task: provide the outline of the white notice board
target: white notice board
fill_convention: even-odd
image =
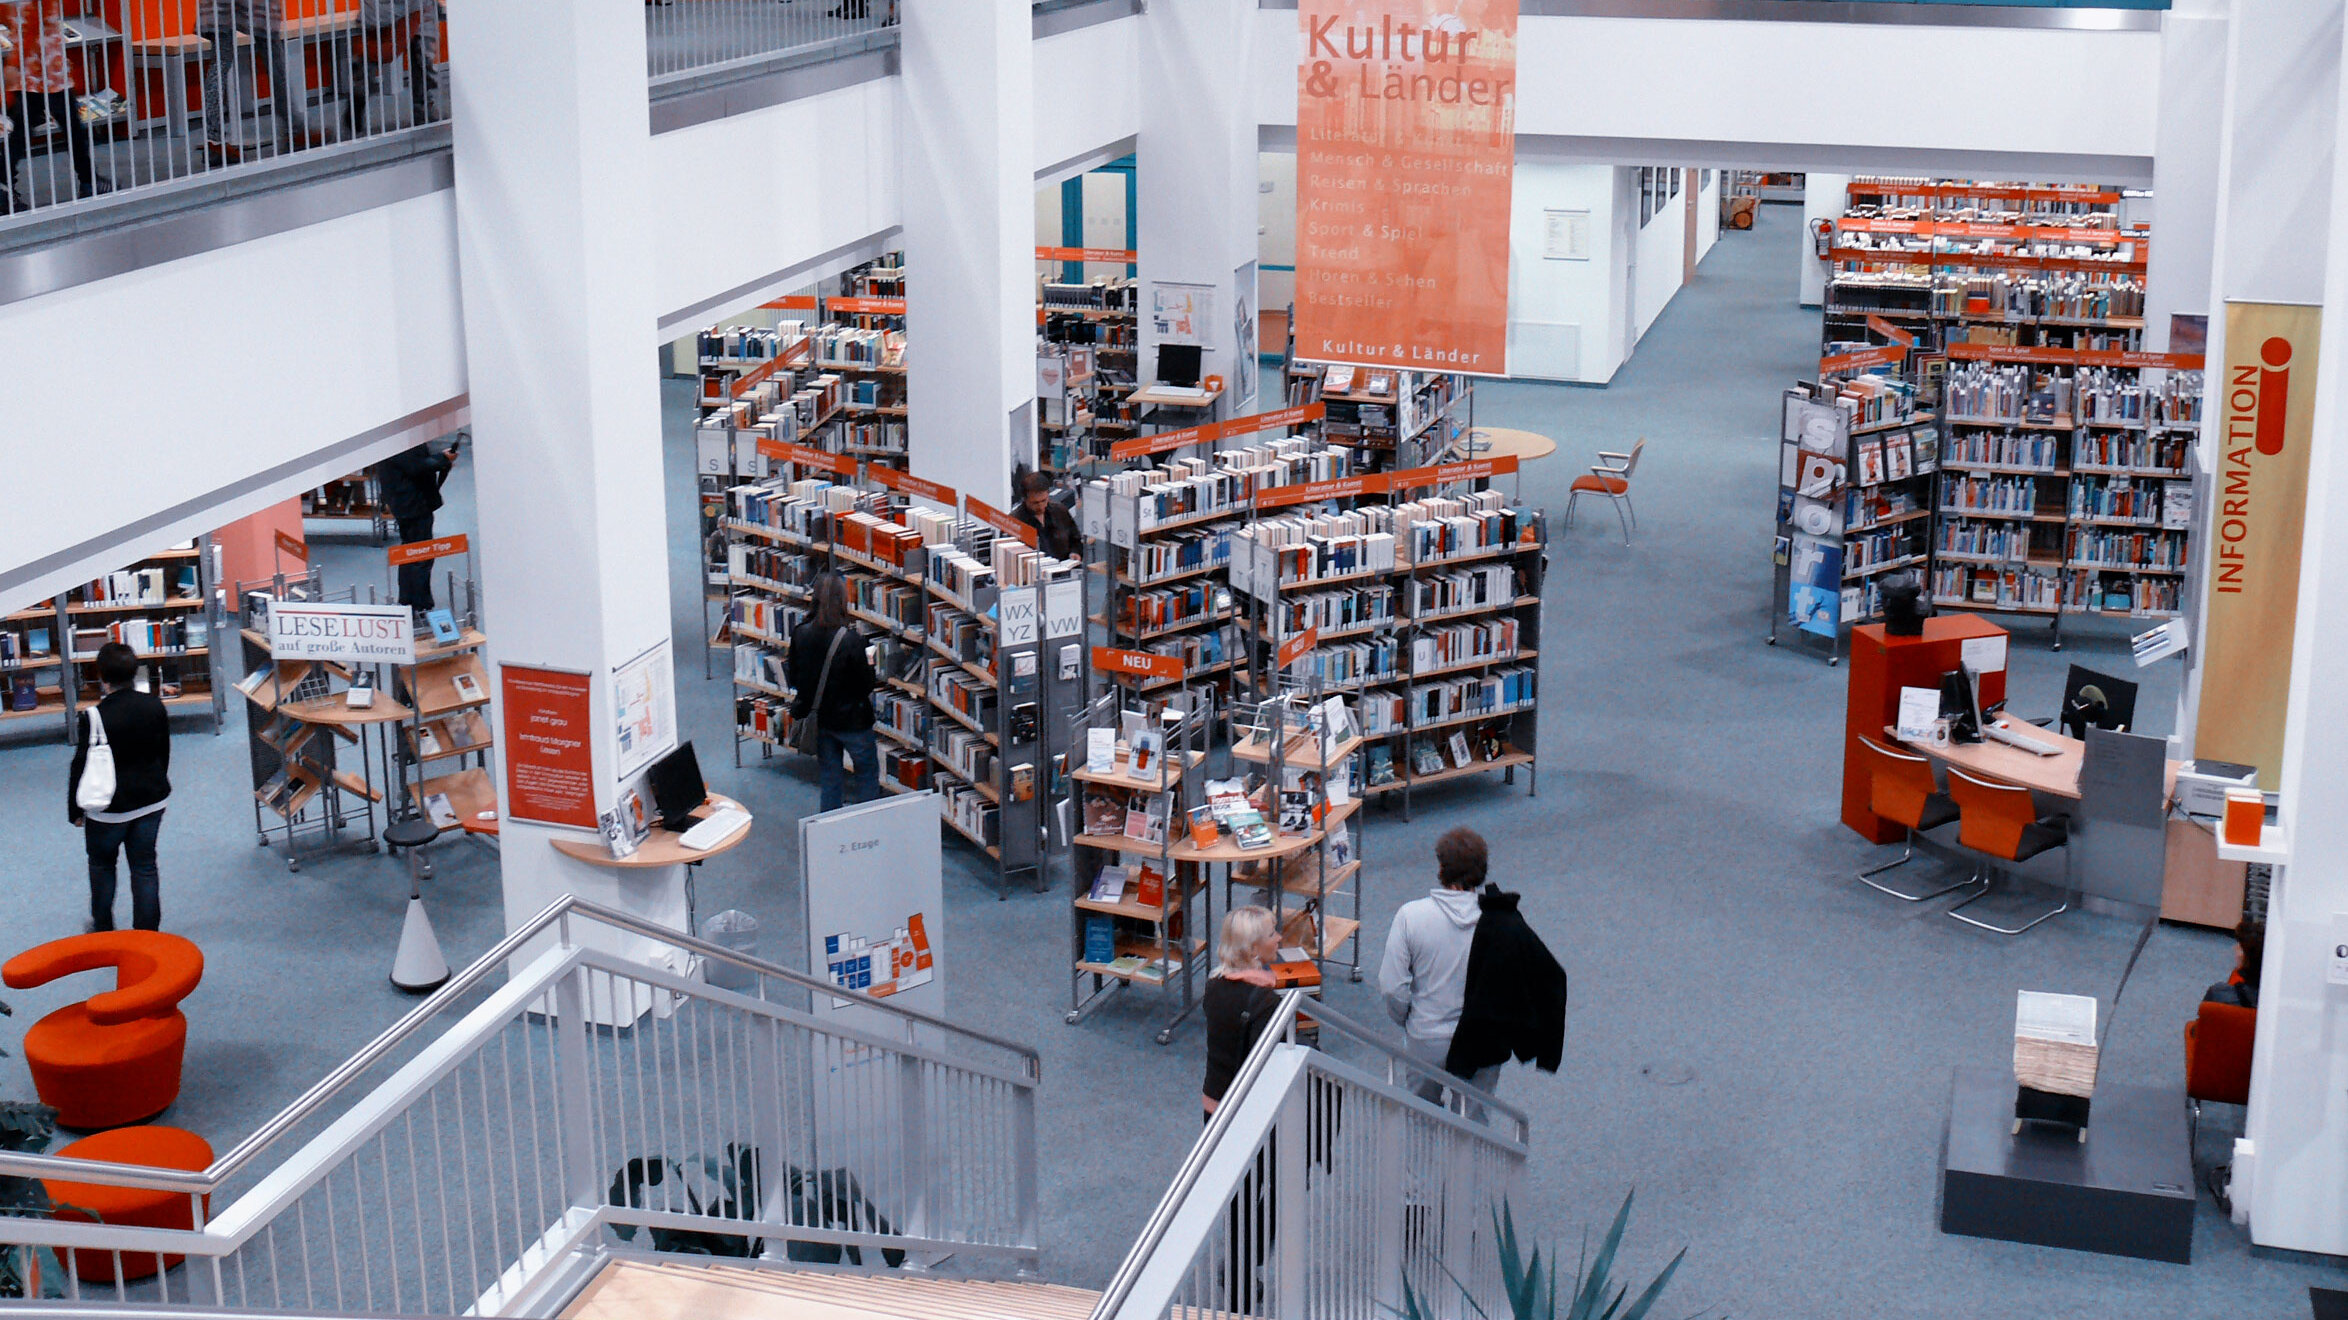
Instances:
[[[800,836],[810,974],[938,1016],[945,1012],[940,807],[935,792],[897,795],[800,819]],[[868,1028],[888,1028],[889,1020],[872,1009],[849,1000],[817,995],[813,1007],[819,1018],[837,1014]]]

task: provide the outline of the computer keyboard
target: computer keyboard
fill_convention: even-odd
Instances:
[[[2059,754],[2060,749],[2055,745],[2014,731],[2005,724],[1991,724],[1983,730],[1985,737],[2040,756],[2053,756]]]
[[[739,808],[727,807],[718,810],[680,835],[680,841],[684,847],[698,851],[705,851],[727,840],[752,821],[751,814]]]

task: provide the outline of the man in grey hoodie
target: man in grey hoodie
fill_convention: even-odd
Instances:
[[[1378,983],[1389,1014],[1405,1028],[1408,1052],[1430,1064],[1431,1071],[1418,1079],[1417,1094],[1431,1102],[1441,1103],[1443,1067],[1460,1016],[1470,954],[1479,917],[1477,889],[1484,883],[1488,862],[1486,842],[1475,831],[1462,827],[1449,830],[1436,844],[1439,886],[1426,896],[1400,906],[1386,941]],[[1466,1081],[1487,1092],[1494,1090],[1501,1070],[1497,1065],[1479,1070]]]

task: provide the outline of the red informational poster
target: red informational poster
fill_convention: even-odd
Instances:
[[[594,796],[590,679],[586,674],[505,664],[500,667],[504,731],[499,750],[505,765],[507,815],[513,819],[590,829],[598,825]]]
[[[1405,369],[1505,375],[1519,0],[1299,0],[1298,149],[1295,302],[1296,353],[1305,359]]]

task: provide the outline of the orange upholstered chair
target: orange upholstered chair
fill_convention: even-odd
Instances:
[[[1925,893],[1911,893],[1876,881],[1875,876],[1906,864],[1914,856],[1914,834],[1958,821],[1960,813],[1956,803],[1940,790],[1928,759],[1889,748],[1864,736],[1859,736],[1860,754],[1870,781],[1870,809],[1879,816],[1907,827],[1907,840],[1900,857],[1859,873],[1858,878],[1874,889],[1909,902],[1925,901],[1974,882],[1972,875]]]
[[[200,983],[204,962],[199,948],[185,938],[159,932],[134,930],[83,934],[41,945],[0,964],[0,981],[17,990],[35,987],[77,972],[113,967],[117,972],[116,988],[47,1014],[24,1034],[24,1052],[40,1100],[58,1110],[60,1125],[87,1131],[141,1122],[169,1107],[179,1091],[187,1021],[176,1006]]]
[[[1949,793],[1961,812],[1959,843],[1987,859],[2019,862],[2068,843],[2066,823],[2060,818],[2039,819],[2030,790],[2014,785],[1979,778],[1952,767],[1948,772]],[[2017,935],[2068,909],[2067,900],[2016,927],[1999,926],[1969,915],[1961,910],[1982,896],[1978,894],[1948,910],[1950,917],[1998,934]]]
[[[44,1179],[57,1219],[113,1225],[189,1230],[196,1227],[190,1194],[172,1191]],[[127,1165],[193,1171],[208,1169],[214,1157],[210,1145],[196,1134],[169,1126],[115,1128],[77,1141],[54,1153],[61,1157]],[[90,1249],[73,1251],[72,1269],[83,1282],[116,1282],[115,1252]],[[181,1255],[121,1252],[121,1278],[134,1281],[181,1263]],[[203,1197],[208,1217],[210,1198]]]
[[[2187,1023],[2184,1032],[2187,1098],[2196,1135],[2201,1104],[2205,1101],[2241,1105],[2248,1103],[2257,1010],[2234,1004],[2202,1002],[2195,1020]]]
[[[1636,515],[1630,499],[1630,483],[1646,443],[1642,436],[1629,452],[1600,451],[1599,461],[1586,475],[1576,478],[1570,483],[1565,518],[1566,527],[1570,529],[1576,504],[1581,495],[1586,494],[1607,498],[1614,507],[1624,534],[1626,546],[1630,543],[1630,532],[1636,523]]]

